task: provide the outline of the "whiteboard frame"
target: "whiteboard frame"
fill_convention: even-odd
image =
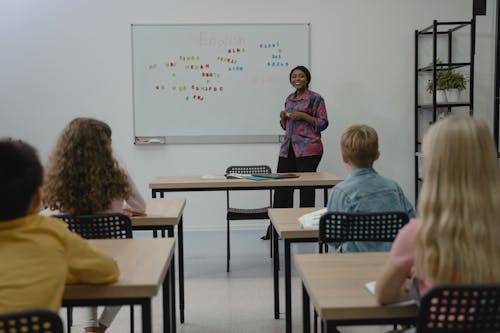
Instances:
[[[278,135],[210,135],[184,136],[180,135],[172,136],[166,136],[162,135],[156,137],[161,139],[161,144],[242,144],[265,143],[283,143],[284,135]],[[307,67],[311,69],[311,22],[296,23],[289,23],[285,22],[279,23],[268,23],[264,22],[256,23],[243,23],[177,23],[167,24],[161,23],[157,24],[153,23],[142,24],[138,23],[134,23],[130,25],[131,50],[132,92],[132,108],[133,110],[132,117],[134,140],[135,145],[145,136],[137,136],[136,125],[135,95],[134,86],[135,82],[134,71],[134,57],[133,30],[135,26],[218,26],[253,25],[257,26],[262,25],[304,25],[307,29],[307,50],[308,58]],[[152,144],[145,141],[140,144],[142,145]],[[156,136],[148,136],[149,139]],[[158,144],[156,141],[154,144]]]

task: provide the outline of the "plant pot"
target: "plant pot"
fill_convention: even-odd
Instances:
[[[436,90],[436,103],[445,103],[449,100],[447,100],[446,91],[442,90]]]
[[[459,101],[460,91],[457,89],[449,89],[447,90],[446,91],[446,97],[449,103],[450,102],[457,102]]]

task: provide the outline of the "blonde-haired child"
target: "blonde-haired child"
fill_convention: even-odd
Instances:
[[[377,132],[372,127],[365,125],[352,125],[343,132],[341,139],[341,146],[342,158],[350,172],[344,181],[332,188],[327,207],[329,212],[368,213],[394,211],[406,212],[410,217],[415,217],[415,211],[400,187],[396,182],[377,173],[373,167],[374,162],[380,157]],[[381,251],[390,251],[392,242],[346,242],[341,244],[333,244],[337,251],[348,252]]]
[[[480,284],[500,282],[500,262],[498,258],[500,251],[500,206],[498,202],[500,195],[500,174],[495,146],[487,125],[481,121],[465,116],[450,116],[434,124],[425,135],[423,143],[424,178],[418,208],[420,216],[401,229],[396,239],[388,261],[376,285],[376,298],[380,304],[392,303],[408,297],[407,278],[415,267],[415,276],[412,286],[416,296],[422,295],[432,286],[442,284]]]

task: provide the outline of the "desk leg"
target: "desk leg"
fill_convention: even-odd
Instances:
[[[303,333],[310,333],[310,303],[309,296],[305,287],[303,283],[302,285],[303,309]]]
[[[292,322],[291,301],[292,303],[291,296],[291,256],[290,251],[291,243],[289,239],[285,239],[285,260],[284,264],[285,268],[285,311],[286,329],[286,333],[291,333],[292,329]]]
[[[337,331],[337,325],[332,321],[326,320],[321,322],[325,324],[322,324],[323,329],[322,331],[326,333],[336,333]]]
[[[171,285],[172,285],[171,289],[173,294],[172,295],[172,302],[173,304],[171,308],[172,314],[172,324],[173,328],[172,332],[176,333],[175,332],[176,317],[175,302],[175,254],[172,258],[172,263],[173,263],[171,268],[172,274]],[[174,237],[174,233],[173,226],[168,227],[168,237],[172,238]]]
[[[162,283],[162,295],[163,317],[163,333],[171,333],[171,320],[170,316],[171,312],[170,308],[171,306],[171,299],[170,282],[172,278],[171,275],[171,267],[172,263],[171,263],[168,271]]]
[[[180,313],[180,322],[184,324],[184,311],[185,307],[184,300],[184,263],[183,258],[184,260],[183,247],[183,220],[181,216],[178,226],[178,248],[179,256],[178,261],[179,273],[179,291]]]
[[[324,207],[327,207],[328,199],[328,188],[324,188]]]
[[[175,256],[174,254],[172,258],[171,271],[171,280],[170,278],[171,286],[171,302],[172,300],[171,307],[171,325],[172,329],[171,332],[174,333],[176,332],[176,312],[175,303],[176,305],[175,296]]]
[[[151,299],[146,299],[148,300],[143,301],[141,306],[142,312],[142,332],[145,333],[151,333],[152,331],[152,324],[151,303]]]
[[[279,257],[278,238],[278,234],[273,225],[272,226],[273,249],[273,264],[274,276],[273,274],[274,280],[274,318],[279,320],[279,273],[278,275],[279,267]]]

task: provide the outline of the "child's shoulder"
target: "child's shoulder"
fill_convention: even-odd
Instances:
[[[30,223],[31,223],[38,228],[43,229],[50,229],[59,232],[63,232],[67,230],[67,227],[65,223],[61,220],[57,218],[49,216],[41,215],[32,215],[28,217],[27,217]]]

